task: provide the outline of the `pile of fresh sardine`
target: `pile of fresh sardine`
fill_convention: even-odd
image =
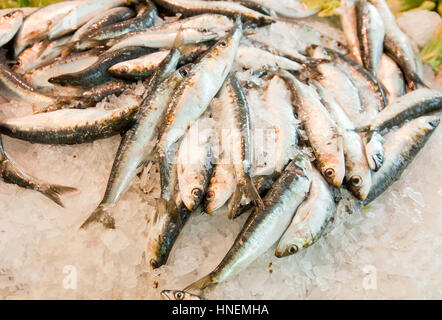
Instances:
[[[287,7],[278,1],[120,0],[79,0],[59,2],[42,8],[9,9],[0,11],[0,95],[8,101],[17,100],[32,104],[34,113],[23,117],[4,119],[0,122],[0,133],[34,143],[59,145],[86,143],[118,134],[122,137],[102,200],[80,228],[99,222],[108,228],[116,228],[112,210],[139,171],[153,163],[159,168],[161,196],[151,217],[147,245],[147,256],[151,266],[157,268],[165,264],[174,243],[192,212],[212,213],[225,206],[230,220],[247,213],[248,218],[228,253],[211,273],[182,290],[168,290],[161,292],[164,299],[200,299],[207,287],[225,281],[242,270],[276,243],[276,257],[292,255],[316,242],[335,213],[340,189],[349,189],[359,207],[366,206],[390,186],[413,159],[439,124],[439,117],[433,114],[442,108],[442,92],[428,89],[422,80],[422,65],[412,43],[398,26],[385,0],[341,0],[341,22],[347,45],[330,38],[303,23],[303,18],[316,13],[297,1]],[[75,188],[47,183],[26,173],[9,157],[0,141],[0,175],[3,181],[40,192],[63,207],[61,196]],[[263,35],[276,25],[283,25],[291,31],[288,39],[296,49],[289,52]],[[110,108],[99,107],[103,100],[137,91],[134,103]],[[256,96],[267,106],[262,111],[249,102]],[[271,122],[271,130],[259,130],[263,117]],[[265,157],[265,163],[258,163],[259,157]]]

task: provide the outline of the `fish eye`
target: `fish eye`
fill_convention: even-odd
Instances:
[[[215,194],[215,192],[211,191],[209,191],[206,196],[206,200],[210,201],[211,200],[214,198]]]
[[[227,45],[226,40],[225,42],[224,40],[220,42],[220,46],[222,47],[226,47]]]
[[[357,187],[361,185],[363,180],[360,176],[352,176],[350,180],[351,180],[352,185]]]
[[[201,197],[202,191],[202,190],[198,188],[194,188],[191,192],[192,196],[197,199]]]
[[[177,300],[183,300],[184,298],[184,293],[179,291],[174,294],[174,295]]]
[[[202,28],[198,28],[198,31],[204,33],[209,32],[209,29],[204,27],[200,27]]]
[[[291,245],[293,246],[290,246],[288,250],[289,252],[289,253],[293,254],[297,252],[298,251],[298,247],[295,245]]]
[[[187,77],[188,73],[186,69],[182,69],[179,71],[181,75],[185,77],[186,75]]]
[[[329,168],[327,169],[326,169],[324,173],[325,173],[325,176],[330,178],[334,176],[335,174],[335,173],[334,169],[330,168]]]

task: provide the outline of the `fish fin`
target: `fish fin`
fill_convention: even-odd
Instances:
[[[214,276],[213,272],[212,272],[207,275],[191,284],[184,289],[182,290],[185,292],[193,293],[197,292],[201,294],[204,289],[211,285],[213,285],[217,283],[215,279],[214,280]]]
[[[176,49],[183,45],[184,44],[183,27],[181,26],[178,31],[173,44],[172,47],[172,49],[176,48]]]
[[[243,211],[244,210],[240,210],[241,205],[241,201],[244,196],[251,199],[257,207],[262,210],[264,208],[264,204],[256,188],[253,183],[251,178],[248,175],[243,183],[238,183],[236,188],[231,198],[228,203],[228,215],[229,219],[234,219],[240,216]]]
[[[77,189],[72,187],[62,186],[63,185],[49,184],[48,187],[43,190],[40,191],[41,193],[53,201],[60,206],[64,208],[64,205],[61,200],[61,195],[68,193],[76,192],[79,190]]]
[[[109,214],[108,209],[107,209],[101,204],[100,204],[80,227],[81,229],[85,229],[87,226],[93,222],[97,222],[101,223],[105,227],[111,229],[115,229],[115,221],[113,217]]]
[[[354,129],[354,132],[360,133],[364,133],[368,135],[372,132],[374,131],[370,129],[370,125],[365,125],[367,126],[358,127]]]

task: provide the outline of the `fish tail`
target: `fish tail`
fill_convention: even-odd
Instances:
[[[253,183],[251,178],[247,175],[243,182],[238,184],[229,202],[228,207],[228,215],[229,219],[234,219],[240,216],[244,211],[240,209],[243,196],[250,199],[258,208],[262,210],[264,208],[264,204],[261,197]]]
[[[59,205],[59,206],[64,207],[64,205],[61,200],[61,197],[63,194],[70,193],[78,191],[78,189],[71,187],[53,184],[51,184],[47,186],[47,187],[40,191],[41,193]]]
[[[81,229],[85,229],[88,225],[94,222],[102,223],[104,227],[111,229],[115,229],[115,221],[108,211],[109,210],[104,207],[104,205],[100,204],[91,214],[87,219],[80,227]]]
[[[217,284],[216,283],[216,281],[214,277],[214,273],[212,272],[207,275],[186,287],[183,291],[185,292],[196,293],[194,292],[200,293],[206,288],[211,285]]]

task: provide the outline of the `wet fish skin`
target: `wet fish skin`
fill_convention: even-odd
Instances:
[[[25,79],[29,81],[34,86],[42,90],[53,91],[57,90],[57,86],[47,81],[50,79],[62,75],[81,71],[92,65],[99,60],[98,56],[101,51],[98,49],[93,49],[88,51],[72,54],[66,57],[59,57],[39,67],[24,75]],[[60,95],[65,94],[65,91],[61,92],[59,91],[55,94]]]
[[[357,30],[356,2],[355,0],[340,0],[340,5],[342,12],[340,17],[341,19],[342,28],[352,55],[355,60],[357,64],[363,65],[361,54],[361,50],[358,37]]]
[[[298,207],[291,223],[280,239],[275,252],[275,256],[280,258],[295,254],[315,243],[321,236],[324,230],[333,217],[336,211],[336,207],[330,187],[318,171],[313,170],[312,179],[312,185],[307,199]]]
[[[170,50],[163,50],[146,55],[132,60],[128,60],[117,64],[107,70],[113,75],[120,78],[132,80],[145,79],[152,75],[163,59],[169,54]],[[179,48],[182,54],[178,66],[180,67],[194,61],[203,54],[210,48],[208,44],[204,43],[199,44],[185,45]]]
[[[242,36],[242,26],[240,21],[237,21],[237,25],[229,35],[221,39],[194,64],[193,64],[185,78],[178,87],[173,95],[165,117],[159,128],[159,141],[156,150],[154,150],[155,154],[161,154],[166,152],[170,146],[183,136],[188,129],[204,112],[213,98],[221,87],[229,72],[238,49],[240,40]]]
[[[288,70],[299,71],[305,67],[297,62],[296,62],[284,57],[273,54],[265,50],[261,49],[251,46],[239,46],[238,53],[235,61],[245,68],[252,69],[253,71],[269,69],[282,68]]]
[[[438,111],[442,109],[442,91],[440,91],[424,88],[423,88],[410,92],[403,96],[398,98],[391,104],[388,107],[381,111],[369,126],[357,129],[361,131],[367,130],[370,131],[381,131],[387,128],[392,128],[393,126],[400,125],[407,120],[413,119],[426,114]]]
[[[367,198],[361,205],[367,205],[385,191],[394,181],[398,180],[402,173],[428,140],[440,123],[440,118],[437,116],[425,116],[413,120],[405,124],[400,128],[385,135],[385,158],[384,163],[380,170],[373,175],[373,185]]]
[[[316,67],[320,74],[316,79],[321,85],[323,87],[329,91],[329,92],[340,106],[353,121],[358,118],[363,110],[363,108],[359,91],[352,79],[343,71],[333,64],[331,57],[324,48],[317,46],[310,46],[308,49],[309,56],[317,60],[317,67]]]
[[[401,70],[393,60],[387,55],[383,53],[378,69],[378,79],[383,85],[386,89],[387,99],[388,103],[391,104],[395,98],[399,97],[405,94],[405,81]]]
[[[258,23],[258,25],[263,25],[271,23],[274,21],[272,18],[243,6],[239,3],[223,1],[208,1],[186,0],[153,0],[156,4],[174,13],[180,13],[186,16],[205,13],[223,14],[232,18],[233,18],[240,14],[244,20],[249,20]]]
[[[33,70],[41,67],[50,63],[55,59],[60,56],[63,50],[62,46],[66,44],[69,40],[69,36],[50,42],[47,40],[40,41],[35,43],[30,47],[24,50],[17,58],[18,62],[18,66],[13,70],[20,74],[24,74]]]
[[[93,33],[88,36],[88,39],[85,39],[83,46],[92,46],[98,41],[102,41],[111,39],[121,37],[130,33],[146,30],[154,25],[155,21],[156,21],[158,12],[156,7],[152,1],[146,1],[146,3],[142,5],[139,10],[137,16],[131,19],[110,25],[97,30]]]
[[[65,144],[70,145],[90,142],[115,135],[126,129],[133,121],[135,115],[138,110],[138,105],[127,106],[112,110],[87,109],[83,110],[73,109],[65,109],[51,112],[43,113],[17,118],[6,119],[0,122],[0,132],[11,137],[31,142],[37,143],[59,145]]]
[[[296,19],[309,17],[309,16],[313,15],[319,11],[319,9],[312,9],[308,8],[306,4],[299,1],[291,1],[289,5],[288,2],[286,5],[279,0],[251,0],[249,1],[260,5],[267,8],[272,11],[276,12],[279,15],[284,17]]]
[[[228,130],[230,134],[228,138],[227,147],[234,170],[236,183],[236,187],[228,203],[228,218],[233,219],[239,216],[239,210],[243,196],[248,197],[261,209],[263,206],[262,200],[254,186],[251,178],[252,168],[252,139],[249,107],[246,96],[237,79],[234,74],[227,75],[227,77],[219,93],[220,100],[224,102],[221,113],[222,121],[224,130]]]
[[[75,73],[66,74],[51,78],[47,81],[54,84],[58,84],[62,86],[76,86],[85,88],[89,88],[104,83],[112,77],[108,71],[110,67],[120,62],[136,58],[143,55],[150,53],[154,50],[150,48],[133,46],[131,47],[126,47],[112,52],[104,53],[97,62],[83,70]]]
[[[315,89],[309,86],[304,84],[287,72],[282,71],[277,74],[284,79],[289,86],[294,97],[294,103],[298,119],[302,121],[316,158],[316,165],[329,183],[336,187],[340,187],[345,177],[345,163],[342,138],[339,137],[338,130],[335,122],[321,102],[320,98]]]
[[[186,66],[174,72],[179,59],[180,54],[179,50],[173,50],[152,77],[146,90],[145,97],[140,105],[140,109],[130,129],[126,132],[121,141],[114,161],[103,198],[97,207],[79,228],[86,228],[91,222],[100,222],[107,228],[115,228],[115,221],[108,211],[118,200],[125,191],[136,174],[136,169],[149,160],[148,156],[155,144],[157,135],[157,126],[171,98],[171,94],[182,80],[182,73],[187,73]]]
[[[50,28],[60,21],[67,14],[76,8],[81,5],[82,1],[65,1],[51,4],[38,9],[26,18],[21,28],[17,34],[14,41],[14,55],[16,57],[26,48],[34,43],[43,39],[48,35]]]
[[[206,276],[186,287],[183,291],[195,294],[200,292],[209,286],[225,281],[244,269],[273,245],[279,239],[281,235],[288,226],[298,206],[304,201],[308,194],[311,186],[312,174],[312,170],[310,162],[307,158],[299,156],[296,159],[289,163],[280,177],[273,185],[271,189],[264,198],[265,209],[254,210],[248,218],[232,246],[226,255],[214,270]]]
[[[185,29],[180,31],[160,32],[149,30],[143,33],[139,33],[111,41],[107,42],[107,44],[110,48],[108,52],[114,51],[129,46],[143,46],[153,48],[170,48],[172,45],[178,33],[181,32],[183,39],[183,44],[188,44],[199,43],[215,39],[219,35],[216,33],[200,29]]]
[[[78,1],[79,5],[75,7],[64,16],[50,28],[48,35],[49,40],[53,40],[65,35],[77,29],[89,21],[97,15],[114,7],[122,6],[127,3],[127,0],[84,0]]]
[[[0,15],[0,47],[1,47],[10,41],[15,35],[17,33],[23,22],[24,16],[23,12],[21,10],[17,10],[11,12],[4,15]]]
[[[363,66],[375,76],[377,76],[377,72],[383,51],[383,46],[385,35],[384,23],[377,9],[370,3],[363,1],[358,1],[356,4],[357,26],[357,31],[359,42],[361,55]]]
[[[216,164],[214,170],[213,176],[210,180],[206,195],[204,199],[204,210],[207,214],[211,214],[215,211],[223,206],[229,199],[235,190],[236,184],[234,168],[231,164],[223,163],[220,159],[220,163]]]
[[[65,186],[47,183],[39,179],[32,176],[21,169],[18,166],[7,154],[4,150],[1,137],[0,138],[0,179],[6,183],[18,185],[20,187],[36,191],[41,193],[53,201],[59,206],[64,207],[64,205],[61,200],[61,196],[67,193],[76,192],[77,189]]]
[[[0,95],[10,100],[17,99],[23,100],[27,102],[31,103],[35,106],[47,105],[54,103],[55,99],[51,97],[43,95],[36,90],[33,86],[26,81],[19,75],[8,68],[5,64],[0,61]]]
[[[202,118],[193,125],[184,137],[179,148],[177,160],[178,180],[178,184],[182,200],[187,209],[191,211],[198,207],[205,195],[213,172],[212,157],[212,143],[210,137],[206,137],[203,142],[201,139],[193,140],[197,137],[201,122],[207,119]]]
[[[55,104],[46,107],[35,113],[50,112],[66,108],[83,109],[93,107],[107,97],[111,95],[119,96],[126,90],[130,88],[130,84],[120,80],[112,80],[96,87],[90,89],[77,96],[62,97],[58,98]]]
[[[101,31],[109,25],[113,25],[117,23],[134,17],[135,13],[132,9],[125,7],[117,7],[106,11],[98,15],[80,28],[75,32],[70,41],[71,42],[66,50],[72,50],[70,49],[80,50],[84,50],[92,48],[96,43],[93,41],[88,41],[91,37],[99,31]]]
[[[332,97],[329,91],[325,89],[317,82],[313,82],[322,99],[323,104],[337,125],[338,134],[342,137],[342,142],[344,151],[345,163],[345,183],[354,196],[360,200],[364,200],[367,196],[371,187],[371,172],[366,159],[363,142],[358,133],[356,132],[353,124],[343,110]]]
[[[413,90],[423,87],[424,85],[418,74],[419,73],[413,48],[408,38],[405,34],[399,27],[394,16],[385,0],[369,0],[369,2],[377,8],[384,22],[385,30],[385,34],[384,47],[387,54],[399,65],[403,72],[409,88]]]

